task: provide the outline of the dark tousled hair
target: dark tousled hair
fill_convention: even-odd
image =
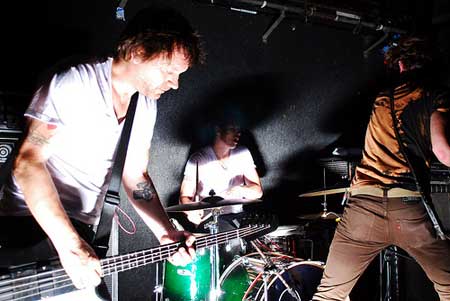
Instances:
[[[390,69],[399,70],[399,60],[403,63],[406,71],[410,71],[420,69],[427,67],[431,64],[432,60],[432,49],[430,44],[430,40],[426,37],[417,35],[418,36],[409,36],[400,38],[397,43],[390,47],[388,51],[386,52],[384,57],[385,63]]]
[[[134,18],[128,23],[119,40],[114,57],[121,59],[128,60],[133,52],[139,49],[143,50],[142,54],[144,59],[151,59],[156,56],[162,54],[171,57],[175,50],[182,50],[186,56],[190,66],[204,61],[204,55],[199,36],[191,26],[187,19],[174,9],[168,7],[156,6],[150,6],[138,12]]]

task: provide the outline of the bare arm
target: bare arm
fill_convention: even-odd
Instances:
[[[77,288],[99,285],[100,281],[100,264],[94,252],[89,246],[78,234],[74,228],[62,205],[51,177],[46,167],[46,162],[51,152],[51,139],[57,132],[56,127],[33,119],[29,123],[24,141],[15,160],[13,173],[24,195],[26,204],[34,217],[49,237],[56,249],[63,265]]]
[[[246,185],[232,187],[226,191],[226,196],[230,198],[244,198],[249,200],[253,200],[258,199],[262,197],[263,193],[259,176],[255,168],[247,170],[244,175]]]
[[[450,167],[450,147],[447,135],[447,125],[448,127],[447,115],[444,113],[436,111],[431,116],[430,128],[432,148],[433,152],[438,160],[443,164]]]
[[[184,176],[182,183],[181,182],[180,195],[180,203],[183,204],[187,204],[193,202],[195,193],[196,185],[195,181],[190,180],[185,177]]]
[[[194,202],[195,202],[194,197],[195,197],[196,185],[195,181],[193,181],[184,177],[184,178],[181,185],[180,194],[180,203],[184,204],[188,204]],[[208,217],[205,215],[203,210],[190,210],[192,211],[188,211],[184,212],[186,215],[189,221],[196,225],[198,225],[202,222]]]
[[[195,256],[195,251],[192,246],[196,238],[189,233],[184,231],[178,231],[172,226],[164,209],[161,203],[153,183],[147,172],[148,155],[148,151],[142,148],[128,153],[124,168],[123,179],[124,188],[131,203],[140,216],[146,224],[152,231],[161,244],[184,240],[189,249],[182,248],[170,259],[173,264],[180,265],[184,265],[190,262]]]

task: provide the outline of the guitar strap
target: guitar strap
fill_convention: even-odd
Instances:
[[[119,206],[120,200],[119,194],[120,190],[122,174],[128,146],[133,121],[137,104],[139,94],[137,91],[132,97],[127,112],[125,122],[117,149],[115,162],[112,170],[110,182],[105,198],[103,207],[99,223],[97,227],[95,236],[92,244],[95,248],[98,254],[97,255],[101,258],[105,257],[108,247],[111,230],[112,222],[115,212],[116,207]]]
[[[438,237],[443,240],[447,239],[447,238],[443,231],[439,221],[436,216],[433,205],[430,199],[429,195],[425,194],[422,188],[412,164],[411,163],[404,148],[398,129],[398,121],[395,113],[394,100],[394,89],[389,89],[390,105],[391,115],[393,122],[393,126],[396,138],[399,145],[400,150],[408,164],[416,184],[417,189],[420,193],[422,202],[432,223]]]

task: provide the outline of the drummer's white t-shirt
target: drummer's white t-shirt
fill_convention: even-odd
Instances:
[[[232,149],[226,166],[221,164],[214,152],[212,147],[208,146],[193,154],[189,159],[186,165],[184,175],[189,181],[197,181],[196,174],[198,163],[198,173],[199,189],[198,193],[201,199],[209,196],[209,192],[213,190],[216,196],[222,196],[222,193],[231,187],[245,185],[244,172],[256,168],[251,154],[247,148],[243,146],[239,146],[234,149]]]
[[[61,74],[55,75],[47,86],[42,87],[38,90],[24,116],[43,121],[48,124],[57,126],[57,134],[51,139],[52,154],[47,163],[47,167],[53,179],[63,205],[69,216],[89,224],[97,223],[102,209],[104,196],[108,186],[116,148],[124,122],[119,125],[113,108],[111,86],[111,70],[112,58],[102,62],[78,65]],[[138,102],[129,143],[129,151],[136,147],[145,147],[149,150],[155,122],[157,110],[156,102],[140,94]],[[30,213],[23,199],[23,195],[13,177],[6,185],[4,198],[0,203],[0,214],[17,215],[29,215]]]
[[[186,165],[184,175],[186,179],[194,182],[198,181],[198,192],[200,200],[209,196],[212,190],[216,196],[225,197],[223,193],[231,187],[245,185],[244,172],[256,168],[250,152],[245,146],[239,146],[234,149],[232,149],[226,165],[221,164],[216,155],[212,147],[208,146],[191,155]],[[242,205],[233,206],[232,212],[238,212],[242,210]],[[197,163],[198,165],[198,180],[197,177]]]

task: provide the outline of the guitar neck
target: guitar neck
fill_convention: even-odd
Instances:
[[[182,246],[180,242],[163,245],[149,249],[129,253],[122,255],[110,257],[101,260],[101,264],[103,276],[106,276],[116,272],[121,272],[165,260],[175,253],[180,246]],[[262,225],[258,226],[249,226],[239,229],[213,234],[203,236],[196,239],[196,249],[198,250],[216,245],[224,244],[234,239],[246,237],[270,228],[270,225]]]

